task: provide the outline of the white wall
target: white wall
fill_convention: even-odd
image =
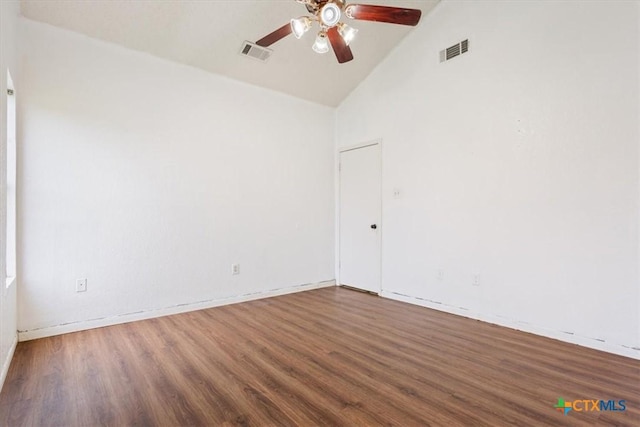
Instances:
[[[638,256],[639,230],[639,54],[637,2],[443,1],[337,110],[337,147],[383,138],[383,295],[393,297],[633,357],[640,357],[640,336]],[[470,53],[440,65],[438,51],[469,37]],[[391,198],[394,187],[402,191],[401,199]],[[471,286],[475,274],[480,274],[480,286]],[[444,270],[444,280],[437,280],[437,269]]]
[[[16,289],[15,283],[6,289],[6,258],[5,254],[6,222],[7,209],[6,204],[6,186],[7,108],[7,70],[11,72],[17,94],[19,90],[17,67],[17,29],[19,5],[17,1],[0,1],[0,8],[0,244],[0,370],[0,389],[2,388],[17,341],[17,312]]]
[[[22,148],[20,154],[19,247],[20,265],[19,316],[18,327],[24,339],[150,316],[293,290],[300,286],[334,279],[333,260],[333,110],[68,32],[22,19]],[[75,293],[76,278],[88,278],[88,292]],[[231,276],[231,263],[240,263],[241,274]]]

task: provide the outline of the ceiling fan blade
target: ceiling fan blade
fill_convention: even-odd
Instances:
[[[283,38],[292,33],[291,24],[287,23],[281,27],[257,41],[256,44],[263,47],[267,47],[273,44]]]
[[[421,16],[421,10],[417,9],[411,9],[385,6],[352,4],[346,7],[345,14],[352,19],[370,21],[398,24],[412,26],[416,26],[420,20]]]
[[[339,33],[337,27],[332,27],[327,30],[327,34],[332,47],[337,59],[339,63],[343,63],[353,60],[353,55],[351,50],[342,37]]]

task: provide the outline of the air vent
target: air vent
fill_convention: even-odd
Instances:
[[[271,55],[273,51],[272,50],[255,44],[247,41],[245,41],[242,46],[240,53],[245,56],[258,60],[265,62]]]
[[[444,62],[454,58],[464,53],[468,52],[469,48],[469,43],[468,39],[447,48],[441,51],[440,52],[440,62]]]

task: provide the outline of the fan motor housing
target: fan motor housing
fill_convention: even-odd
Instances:
[[[345,4],[345,0],[318,0],[304,1],[299,1],[304,3],[309,13],[316,15],[322,8],[322,7],[328,3],[333,3],[337,5],[343,11]]]

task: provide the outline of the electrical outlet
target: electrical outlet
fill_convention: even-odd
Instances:
[[[87,279],[85,278],[81,279],[77,279],[76,282],[76,292],[86,292],[87,290]]]
[[[240,273],[240,265],[238,264],[232,264],[232,275],[239,275]]]
[[[480,286],[480,274],[475,274],[473,277],[473,283],[472,281],[473,286]]]
[[[438,269],[437,272],[437,279],[440,283],[441,282],[444,280],[444,270],[442,269]]]

